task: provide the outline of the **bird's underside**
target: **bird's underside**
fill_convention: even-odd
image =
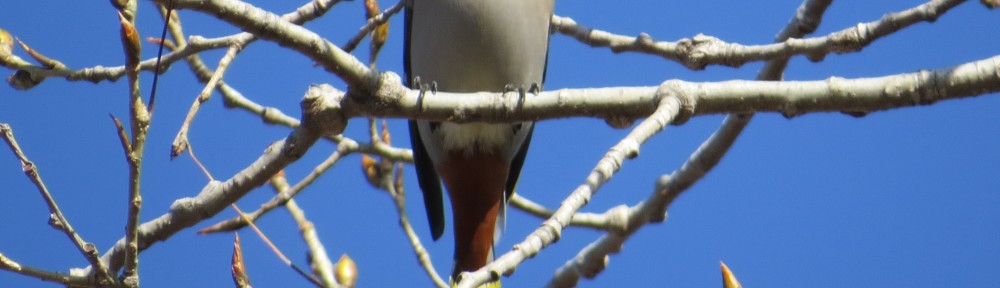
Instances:
[[[434,85],[437,90],[451,92],[499,92],[509,89],[524,91],[533,87],[540,87],[544,79],[549,33],[549,23],[554,4],[552,0],[414,0],[407,11],[405,67],[412,88],[426,89],[420,85]],[[455,268],[452,277],[463,271],[471,271],[482,267],[492,259],[492,247],[498,220],[502,223],[506,200],[514,190],[534,127],[532,122],[498,124],[433,122],[421,120],[410,120],[410,130],[415,164],[434,240],[442,236],[444,225],[442,182],[447,189],[453,212],[455,240]],[[423,97],[433,97],[433,92],[427,92]],[[411,81],[418,76],[420,83]]]

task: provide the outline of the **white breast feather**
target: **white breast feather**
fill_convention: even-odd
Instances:
[[[467,123],[461,124],[443,122],[439,128],[434,131],[436,135],[441,141],[444,151],[462,151],[466,156],[475,152],[501,152],[507,149],[507,145],[511,145],[511,140],[513,132],[510,124]]]

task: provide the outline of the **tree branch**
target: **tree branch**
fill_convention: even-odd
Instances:
[[[776,112],[792,118],[806,113],[829,112],[843,112],[858,116],[871,112],[921,105],[928,105],[943,100],[967,98],[1000,91],[1000,55],[994,57],[945,68],[870,78],[849,79],[834,77],[817,81],[754,81],[738,80],[718,82],[692,82],[677,80],[666,81],[658,87],[618,87],[583,89],[567,89],[548,91],[522,98],[515,92],[439,93],[421,96],[419,91],[387,88],[395,93],[374,95],[367,103],[360,103],[325,84],[317,86],[317,93],[325,93],[322,116],[329,120],[323,123],[326,134],[339,134],[349,118],[366,117],[406,118],[458,122],[491,122],[530,121],[571,117],[617,118],[622,117],[636,119],[649,115],[664,96],[655,92],[659,89],[665,89],[687,98],[683,112],[674,124],[683,123],[688,115],[763,112]],[[383,77],[389,86],[399,85],[390,77]]]
[[[369,19],[364,26],[361,27],[356,35],[350,39],[342,46],[344,51],[353,51],[361,41],[375,29],[379,25],[388,22],[389,18],[402,10],[408,0],[402,0],[397,3],[376,16]]]
[[[245,31],[261,38],[281,43],[285,46],[299,52],[313,60],[330,72],[338,76],[353,86],[358,85],[364,91],[375,91],[372,85],[377,76],[363,63],[345,51],[311,31],[274,14],[245,2],[232,0],[199,1],[194,0],[153,0],[160,4],[170,1],[178,8],[194,9],[212,15],[239,27]]]
[[[618,221],[619,209],[625,206],[617,206],[601,214],[578,212],[573,215],[569,225],[574,226],[585,227],[600,230],[616,230],[625,229],[621,227],[622,222]],[[545,219],[550,218],[555,212],[516,193],[508,200],[510,205],[537,217]]]
[[[650,222],[661,222],[666,220],[666,209],[680,194],[707,174],[723,157],[753,117],[753,113],[729,115],[716,132],[703,142],[681,167],[680,171],[672,174],[670,187],[663,183],[658,183],[652,195],[638,205],[624,209],[625,226],[622,230],[611,231],[585,247],[573,258],[557,269],[555,274],[546,286],[551,287],[575,286],[580,277],[593,278],[607,266],[609,254],[621,252],[622,245],[642,226]],[[822,20],[823,14],[833,0],[806,0],[796,11],[795,15],[776,37],[775,41],[780,42],[793,37],[801,37],[814,31]],[[758,80],[780,80],[785,67],[788,63],[788,58],[780,58],[767,61],[757,76]],[[671,191],[662,194],[661,191]]]
[[[253,189],[265,183],[271,176],[302,157],[320,136],[315,123],[322,121],[322,117],[314,112],[313,106],[317,104],[318,96],[308,93],[302,103],[304,124],[297,127],[284,139],[271,144],[260,158],[244,169],[224,182],[213,181],[208,183],[196,197],[179,199],[172,204],[169,212],[139,226],[138,247],[140,251],[148,248],[157,242],[165,240],[182,229],[190,227],[218,213]],[[125,242],[121,238],[111,249],[101,257],[101,262],[113,271],[121,268]],[[88,275],[91,268],[71,271],[71,275]]]
[[[265,107],[245,97],[237,90],[221,80],[216,88],[223,97],[225,106],[231,108],[240,108],[259,116],[266,123],[294,128],[298,126],[300,121],[284,113],[279,109],[272,107]],[[240,45],[244,48],[258,38],[246,32],[219,38],[207,39],[197,36],[193,36],[190,45],[185,39],[178,14],[174,13],[169,23],[171,34],[181,51],[194,47],[208,47],[223,48],[232,45]],[[409,150],[392,147],[381,143],[362,144],[341,135],[325,135],[324,137],[342,146],[365,153],[379,155],[397,161],[412,162],[412,155]],[[293,23],[305,23],[322,15],[331,8],[333,4],[339,3],[339,0],[316,0],[298,8],[295,12],[282,15]],[[202,83],[207,83],[212,75],[212,71],[203,63],[198,54],[194,53],[184,58],[190,65],[192,72]],[[166,11],[161,9],[161,15],[166,17]]]
[[[20,264],[0,253],[0,269],[5,270],[46,281],[50,281],[60,283],[71,287],[80,286],[84,286],[92,284],[91,278],[72,276],[57,272],[51,272]]]
[[[498,280],[501,274],[507,275],[512,272],[521,262],[536,255],[540,250],[559,239],[562,229],[569,225],[573,215],[596,193],[599,188],[618,172],[625,159],[637,157],[640,145],[662,130],[680,114],[684,99],[675,96],[668,90],[661,90],[664,98],[655,112],[635,127],[627,136],[614,146],[602,157],[583,183],[574,190],[562,203],[555,213],[522,242],[515,245],[513,250],[501,256],[486,266],[474,272],[463,272],[457,280],[457,287],[477,287],[485,283]]]
[[[240,45],[232,45],[227,51],[225,55],[220,59],[217,67],[201,92],[197,95],[195,100],[192,104],[183,122],[181,127],[176,135],[171,147],[171,157],[177,157],[191,145],[187,136],[190,125],[193,121],[195,116],[199,110],[201,104],[209,100],[212,93],[220,82],[231,62],[242,49]]]
[[[406,213],[405,196],[402,183],[402,164],[396,170],[397,181],[393,184],[392,177],[388,177],[382,186],[389,194],[395,205],[399,219],[399,223],[410,242],[412,248],[420,265],[426,272],[436,287],[443,288],[450,287],[440,276],[435,269],[429,254],[420,241],[420,239],[412,227]]]
[[[0,123],[0,138],[4,139],[8,146],[21,163],[22,169],[25,174],[37,188],[45,202],[49,210],[50,214],[49,224],[58,230],[62,231],[67,236],[77,249],[92,265],[96,267],[96,276],[93,278],[98,280],[100,284],[108,285],[116,282],[111,275],[110,271],[116,271],[116,269],[110,270],[102,263],[98,257],[99,252],[93,244],[85,241],[76,231],[64,215],[43,181],[36,165],[31,161],[27,157],[21,149],[14,137],[12,129],[7,123]]]
[[[297,204],[294,200],[289,200],[285,205],[289,213],[298,225],[299,231],[309,251],[309,258],[310,266],[314,275],[320,280],[325,287],[340,287],[341,285],[336,280],[333,273],[335,268],[328,255],[325,248],[320,240],[314,224],[305,217],[305,213]],[[288,189],[288,183],[284,173],[277,173],[268,180],[275,192],[279,192]]]
[[[608,262],[608,255],[619,252],[623,244],[642,226],[650,222],[663,222],[666,218],[666,209],[679,195],[705,175],[720,161],[752,118],[753,113],[746,114],[730,114],[723,122],[719,129],[710,136],[668,180],[669,184],[663,182],[657,183],[654,193],[641,203],[623,210],[625,227],[617,231],[610,231],[600,238],[585,247],[573,258],[558,269],[546,287],[561,287],[574,286],[581,276],[591,279],[604,270]],[[807,0],[798,7],[796,14],[775,38],[779,42],[792,37],[801,37],[816,30],[822,19],[822,15],[833,0]],[[789,58],[781,58],[768,61],[756,77],[760,80],[780,80]]]
[[[126,66],[111,67],[97,66],[74,70],[64,65],[53,65],[36,66],[7,51],[0,50],[0,64],[9,68],[24,72],[23,78],[30,78],[39,82],[50,77],[59,77],[71,81],[77,81],[84,80],[96,83],[103,81],[115,81],[126,75]],[[232,45],[239,45],[243,47],[257,39],[253,34],[244,32],[222,37],[208,39],[198,36],[192,36],[190,43],[183,37],[177,37],[181,30],[179,24],[171,24],[179,21],[171,21],[170,27],[171,33],[177,43],[179,48],[163,56],[161,60],[162,68],[156,73],[163,73],[172,63],[186,59],[191,63],[195,58],[199,62],[198,53],[210,50],[227,48]],[[334,5],[342,0],[313,0],[290,13],[282,15],[282,19],[286,19],[290,22],[300,25],[324,15]],[[156,57],[139,62],[140,71],[153,71],[156,67]],[[209,74],[196,72],[205,68],[203,63],[199,65],[192,63],[192,68],[202,82],[206,82]],[[161,6],[166,4],[167,1],[161,1]],[[221,88],[226,84],[220,84]],[[62,62],[51,60],[57,63]]]
[[[578,24],[571,18],[554,16],[552,22],[557,31],[593,47],[609,47],[614,53],[627,52],[636,52],[659,56],[665,59],[674,61],[694,70],[700,70],[710,65],[719,65],[737,67],[750,62],[788,58],[797,55],[806,55],[811,61],[820,61],[830,53],[840,54],[859,51],[877,39],[884,37],[917,23],[935,21],[938,17],[966,0],[935,0],[908,10],[884,15],[880,20],[864,23],[819,37],[804,39],[797,37],[785,37],[777,43],[766,45],[741,45],[737,43],[729,43],[717,38],[700,34],[692,38],[686,38],[675,42],[657,41],[649,35],[643,33],[636,37],[617,35],[609,32],[594,29]]]

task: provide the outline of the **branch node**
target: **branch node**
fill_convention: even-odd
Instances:
[[[655,43],[655,39],[650,35],[646,33],[640,33],[636,39],[635,38],[635,42],[638,47],[645,48],[649,48],[653,47]]]
[[[624,234],[631,229],[630,225],[629,212],[630,208],[626,205],[619,205],[607,211],[609,231],[620,234]]]
[[[671,123],[673,125],[681,125],[687,122],[696,112],[697,100],[695,96],[685,93],[686,89],[682,89],[683,81],[677,80],[669,80],[662,83],[657,90],[655,99],[658,101],[662,101],[669,97],[676,97],[679,101],[681,105],[677,115],[676,115]]]
[[[714,54],[719,54],[711,51],[718,49],[716,46],[723,45],[724,43],[721,39],[700,33],[689,39],[685,39],[684,45],[688,45],[687,50],[686,57],[684,57],[683,64],[687,67],[693,70],[703,70],[711,63],[709,63]],[[738,67],[741,63],[735,64],[724,64],[729,66]],[[720,63],[725,63],[733,60],[725,60]],[[730,58],[728,57],[720,57],[723,58]]]
[[[367,79],[371,79],[371,81],[367,82],[359,89],[350,88],[348,92],[347,98],[357,104],[357,107],[349,105],[343,105],[345,110],[345,114],[353,116],[360,115],[377,118],[383,117],[388,109],[398,106],[402,95],[406,95],[407,91],[400,76],[392,72],[377,72],[373,71]]]
[[[490,273],[490,281],[488,282],[495,282],[500,280],[501,275],[508,276],[512,274],[514,269],[509,269],[511,270],[507,273],[501,273],[503,272],[497,269],[491,269],[489,275]]]
[[[60,231],[64,231],[65,227],[62,221],[61,222],[55,213],[51,213],[50,216],[48,223],[51,227],[55,229]]]
[[[345,96],[344,92],[339,90],[328,84],[319,84],[310,86],[300,104],[303,112],[302,118],[305,125],[313,126],[308,128],[320,132],[321,135],[337,135],[342,133],[346,128],[348,121],[342,105]],[[332,110],[336,113],[323,113],[322,110]]]
[[[550,220],[544,222],[542,226],[544,228],[548,228],[549,235],[552,237],[552,241],[548,244],[559,242],[558,241],[561,237],[562,226],[556,221],[550,219]],[[549,245],[543,242],[539,245],[542,247]]]

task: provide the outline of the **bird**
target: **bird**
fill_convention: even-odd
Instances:
[[[440,91],[461,93],[518,91],[522,97],[532,97],[524,92],[540,91],[546,74],[551,21],[554,9],[554,0],[412,0],[405,13],[404,68],[409,87],[423,91],[433,90],[430,95],[424,93],[422,97],[433,97],[433,92]],[[467,123],[438,122],[423,120],[409,120],[409,131],[415,166],[433,239],[438,240],[444,232],[445,216],[442,182],[451,203],[454,226],[454,263],[450,279],[454,284],[461,272],[478,270],[493,260],[494,244],[504,226],[507,201],[514,192],[534,129],[534,122],[502,123],[471,122]]]

